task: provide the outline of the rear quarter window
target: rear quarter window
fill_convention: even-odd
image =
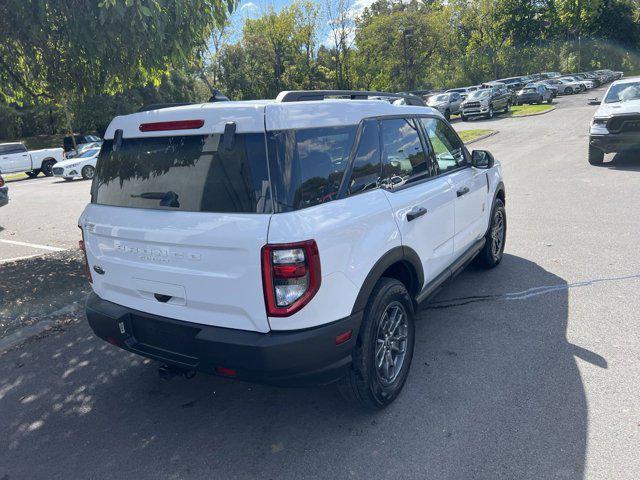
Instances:
[[[341,182],[353,147],[357,126],[328,127],[268,132],[270,171],[274,200],[274,207],[276,212],[292,211],[328,202],[337,198]]]

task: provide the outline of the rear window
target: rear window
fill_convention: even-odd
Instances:
[[[264,133],[251,134],[235,134],[233,144],[225,146],[220,134],[197,136],[177,136],[150,138],[124,139],[119,147],[114,150],[113,140],[105,140],[97,162],[96,173],[92,187],[92,203],[115,206],[200,212],[243,213],[268,213],[272,211],[269,190]]]
[[[328,202],[336,198],[353,145],[357,129],[355,126],[328,127],[268,132],[270,170],[274,201],[275,212],[284,212],[296,210]]]

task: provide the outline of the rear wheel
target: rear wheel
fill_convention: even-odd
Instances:
[[[95,173],[95,169],[92,165],[87,165],[82,168],[81,172],[82,178],[86,180],[91,179],[94,177]]]
[[[591,165],[600,165],[603,163],[604,157],[604,152],[590,145],[589,144],[588,156],[588,160]]]
[[[510,111],[511,103],[512,102],[507,102],[507,103],[504,109],[504,113],[508,113]]]
[[[463,121],[467,121],[468,119],[468,117],[463,114],[461,114],[461,120]]]
[[[32,170],[34,171],[25,172],[28,177],[31,178],[36,178],[40,172],[40,170]]]
[[[564,93],[565,95],[569,95],[573,93],[573,90],[569,87],[568,87],[564,89]]]
[[[553,96],[550,96],[547,101],[548,104],[552,104],[553,100]]]
[[[502,200],[497,198],[492,209],[491,222],[488,230],[485,236],[485,245],[476,258],[476,263],[483,268],[492,268],[498,265],[502,259],[505,245],[507,225],[506,211]]]
[[[44,175],[48,177],[52,176],[53,174],[52,170],[53,166],[56,162],[53,160],[47,160],[42,163],[42,167],[41,170]]]
[[[395,279],[383,277],[376,284],[364,311],[362,324],[353,354],[353,363],[350,369],[341,380],[338,385],[339,390],[346,399],[370,410],[382,409],[394,401],[402,389],[406,380],[412,359],[415,337],[415,330],[413,305],[404,284]]]

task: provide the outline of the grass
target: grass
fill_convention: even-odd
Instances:
[[[458,133],[463,142],[467,143],[484,135],[490,134],[494,130],[482,129],[475,129],[471,130],[467,130],[459,131]]]
[[[516,105],[512,106],[509,115],[514,117],[528,115],[545,112],[554,108],[554,105],[548,104],[541,104],[531,105],[528,104],[524,105]]]
[[[10,181],[21,180],[27,178],[27,175],[23,173],[16,173],[12,174],[3,174],[2,176],[4,180],[8,182]]]

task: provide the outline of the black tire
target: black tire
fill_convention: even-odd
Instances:
[[[603,163],[604,159],[604,152],[590,145],[589,144],[588,156],[588,160],[591,165],[600,165]]]
[[[511,103],[509,102],[508,101],[504,109],[503,113],[507,113],[509,112],[511,107]]]
[[[486,115],[487,120],[488,119],[492,119],[494,115],[493,105],[490,105],[489,107],[489,111]]]
[[[450,120],[450,118],[451,114],[449,109],[447,109],[444,114],[445,119],[448,121]]]
[[[87,165],[82,168],[81,173],[83,179],[88,180],[93,179],[93,178],[95,174],[95,167],[94,167],[90,165]]]
[[[483,248],[476,257],[476,264],[483,268],[492,268],[498,265],[503,257],[504,249],[506,241],[507,225],[507,220],[505,206],[501,199],[497,198],[494,203],[491,214],[491,221],[485,237],[486,242]]]
[[[47,160],[42,163],[41,172],[47,177],[51,177],[53,174],[52,169],[54,164],[56,163],[55,160]]]
[[[415,332],[413,304],[404,284],[395,279],[382,277],[375,286],[363,314],[363,320],[353,353],[353,363],[349,370],[338,383],[338,389],[347,400],[369,410],[378,410],[386,407],[396,399],[403,387],[409,371],[414,350]],[[390,310],[403,313],[403,324],[397,324],[395,330],[405,336],[404,345],[404,353],[400,367],[389,382],[385,377],[391,370],[384,367],[384,362],[379,368],[377,358],[381,351],[380,361],[386,362],[394,346],[400,356],[400,345],[392,340],[385,333],[391,319],[389,315]]]
[[[553,102],[553,96],[550,96],[547,101],[548,104],[552,104]]]
[[[461,114],[461,120],[464,121],[468,121],[468,118],[470,118],[466,116],[462,114]]]
[[[31,178],[36,178],[40,172],[40,170],[32,170],[34,171],[25,172],[28,177]]]
[[[570,87],[566,87],[564,90],[564,94],[567,95],[569,95],[573,93],[573,91]]]

